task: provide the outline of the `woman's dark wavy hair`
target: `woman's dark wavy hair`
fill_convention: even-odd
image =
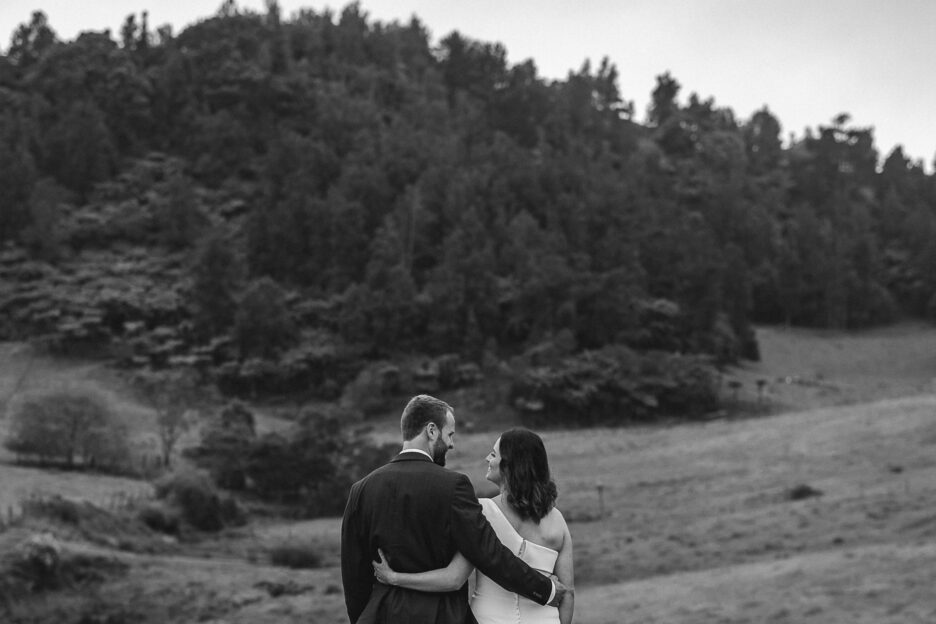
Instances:
[[[521,428],[514,428],[503,433],[500,438],[500,470],[507,486],[505,494],[507,500],[520,514],[522,518],[530,518],[537,523],[553,508],[557,495],[557,487],[551,477],[545,447],[541,437],[534,432]]]

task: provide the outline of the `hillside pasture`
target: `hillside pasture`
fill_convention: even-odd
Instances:
[[[920,396],[861,405],[823,408],[758,419],[722,420],[694,426],[544,433],[560,491],[559,506],[569,520],[575,544],[577,584],[576,621],[585,624],[639,623],[800,622],[891,624],[934,621],[936,598],[931,591],[936,573],[936,397]],[[204,543],[194,550],[200,557],[120,555],[132,565],[125,577],[101,590],[108,597],[132,595],[139,612],[155,614],[143,622],[218,621],[263,624],[344,622],[337,558],[338,518],[299,522],[258,521],[246,530],[217,538],[215,552]],[[262,555],[266,548],[283,541],[321,548],[323,568],[289,571],[269,565]],[[480,484],[483,458],[491,442],[489,434],[463,434],[450,464]],[[273,583],[290,591],[274,597],[263,588]],[[603,483],[602,500],[594,486]]]
[[[787,411],[834,405],[843,405],[936,392],[936,326],[916,322],[907,322],[896,325],[857,332],[835,331],[780,327],[760,327],[756,332],[761,351],[761,361],[744,363],[725,372],[725,380],[736,380],[741,383],[740,399],[749,405],[757,406],[757,380],[765,381],[764,390],[765,407],[771,411]]]
[[[54,358],[41,353],[24,343],[0,343],[0,441],[6,438],[10,423],[8,413],[15,408],[16,401],[26,395],[46,391],[73,388],[87,388],[103,393],[114,406],[128,428],[132,442],[139,452],[158,453],[158,444],[152,411],[140,405],[132,399],[126,385],[115,371],[102,362],[87,360]],[[9,451],[0,444],[0,462],[9,462],[15,459]]]
[[[936,400],[928,397],[887,401],[870,405],[821,409],[740,424],[723,422],[696,428],[683,427],[614,439],[612,435],[591,438],[592,447],[557,459],[557,470],[570,470],[578,477],[565,485],[564,503],[574,513],[593,500],[592,475],[604,480],[608,518],[589,522],[573,522],[581,590],[578,609],[582,622],[619,622],[621,613],[632,611],[636,622],[801,621],[816,610],[817,592],[823,603],[819,622],[850,622],[856,607],[854,596],[866,581],[840,591],[856,575],[855,558],[865,579],[875,579],[877,593],[888,598],[867,622],[907,622],[902,610],[926,606],[936,610],[936,598],[924,600],[911,570],[924,569],[933,562],[936,533]],[[649,584],[672,588],[655,603],[641,589]],[[693,581],[707,578],[708,599],[703,601]],[[793,493],[804,491],[818,494],[798,501]],[[550,448],[569,448],[560,438],[550,442]],[[685,611],[661,609],[674,603]],[[614,602],[604,598],[611,592],[619,597]],[[871,592],[861,601],[873,602]],[[931,571],[923,579],[936,580]],[[767,595],[752,591],[761,586]]]
[[[570,523],[576,551],[576,621],[585,624],[795,622],[894,624],[936,621],[936,469],[936,397],[930,391],[936,347],[936,331],[923,326],[904,326],[862,334],[831,334],[772,328],[761,329],[763,361],[726,372],[726,377],[744,380],[745,405],[757,405],[752,383],[759,378],[770,378],[769,398],[782,413],[739,419],[733,414],[699,423],[612,429],[542,431],[561,496],[558,505]],[[345,622],[338,567],[338,518],[293,522],[266,518],[193,547],[190,556],[116,554],[131,565],[124,576],[99,588],[97,600],[115,610],[130,596],[139,622],[248,622],[262,624]],[[502,420],[497,429],[460,430],[448,466],[467,473],[482,493],[492,492],[485,480],[483,460],[501,427],[513,424]],[[286,542],[320,549],[322,568],[293,570],[269,566],[268,549]],[[375,436],[391,438],[396,434],[398,415],[373,421]],[[483,423],[484,413],[468,406],[459,418]],[[61,475],[50,475],[51,482],[68,483]],[[96,487],[75,481],[75,489]]]

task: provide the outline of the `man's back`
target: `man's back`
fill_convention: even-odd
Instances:
[[[376,470],[356,485],[358,501],[353,488],[349,505],[357,503],[361,521],[375,553],[379,545],[400,571],[419,571],[446,566],[457,551],[449,534],[452,505],[458,479],[467,477],[438,466],[418,454],[406,453],[396,460]]]
[[[369,599],[373,603],[361,621],[407,622],[432,624],[467,621],[467,588],[454,592],[430,594],[380,586],[371,594],[373,576],[371,563],[380,547],[394,567],[401,571],[416,572],[445,567],[458,550],[451,531],[453,497],[468,477],[440,468],[419,453],[404,453],[392,462],[376,470],[353,486],[349,497],[342,528],[342,571],[349,614],[353,622],[364,611]]]

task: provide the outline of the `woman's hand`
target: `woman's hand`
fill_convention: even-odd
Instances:
[[[391,568],[387,562],[387,558],[382,549],[378,549],[378,553],[379,559],[372,562],[375,576],[378,582],[389,585],[396,585],[397,583],[396,572]]]
[[[433,570],[415,573],[407,573],[395,571],[390,567],[388,559],[383,550],[378,548],[378,559],[372,562],[375,580],[382,584],[427,592],[447,592],[456,591],[464,585],[474,567],[459,553],[455,554],[447,567]]]

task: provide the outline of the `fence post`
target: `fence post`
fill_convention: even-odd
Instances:
[[[599,516],[604,519],[605,516],[604,491],[604,485],[601,480],[597,480],[595,486],[597,491],[599,503]]]

